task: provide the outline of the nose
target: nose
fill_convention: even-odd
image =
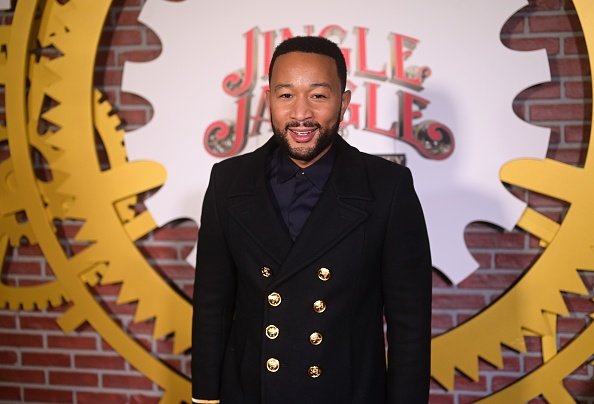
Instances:
[[[302,121],[309,120],[313,118],[313,113],[308,97],[296,97],[293,106],[291,113],[291,118],[298,121]]]

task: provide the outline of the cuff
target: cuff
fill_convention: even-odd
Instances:
[[[214,400],[200,399],[192,398],[192,403],[203,404],[216,404],[220,403],[220,400]]]

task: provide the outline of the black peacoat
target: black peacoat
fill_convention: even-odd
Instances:
[[[339,137],[335,143],[336,159],[325,189],[297,239],[293,242],[276,208],[267,184],[268,157],[276,145],[274,138],[254,152],[226,160],[213,167],[204,202],[198,245],[194,301],[192,352],[193,398],[220,399],[222,404],[285,403],[426,403],[428,398],[430,366],[431,259],[424,217],[407,168],[358,151]],[[384,334],[384,315],[387,328],[387,366]]]

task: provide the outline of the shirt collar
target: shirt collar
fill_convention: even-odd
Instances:
[[[295,176],[299,172],[303,172],[316,188],[322,190],[332,170],[336,152],[333,145],[328,151],[328,152],[312,165],[304,169],[302,169],[292,162],[287,153],[283,153],[281,147],[278,147],[275,152],[278,163],[278,182],[283,183]]]

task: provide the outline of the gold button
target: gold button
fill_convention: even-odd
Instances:
[[[318,333],[319,332],[315,332],[310,335],[309,340],[312,345],[318,345],[322,342],[323,338],[322,334]]]
[[[278,293],[274,292],[268,295],[268,301],[271,306],[278,306],[281,302],[281,295]]]
[[[280,367],[280,363],[277,359],[273,358],[269,358],[266,363],[266,364],[268,371],[272,372],[276,372],[278,371]]]
[[[325,311],[326,307],[326,303],[322,300],[318,300],[313,303],[313,310],[317,313],[321,313]]]
[[[269,268],[264,266],[264,267],[261,268],[261,272],[262,276],[266,277],[267,278],[271,276],[272,274],[272,270]]]
[[[266,334],[269,339],[275,339],[277,338],[279,334],[279,330],[276,326],[272,325],[270,325],[266,327]]]
[[[322,373],[322,369],[318,366],[314,365],[315,366],[310,366],[308,369],[308,375],[312,378],[316,378],[320,377]]]
[[[329,269],[325,268],[320,268],[318,271],[318,278],[323,281],[327,281],[329,280],[331,276],[331,272]]]

